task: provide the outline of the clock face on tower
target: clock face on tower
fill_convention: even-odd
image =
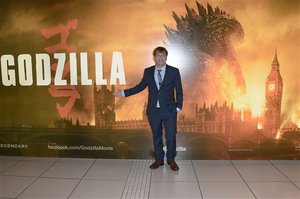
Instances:
[[[268,91],[273,92],[275,91],[275,83],[271,82],[269,83],[268,84]]]

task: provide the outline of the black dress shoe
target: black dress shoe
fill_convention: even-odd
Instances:
[[[152,169],[156,169],[160,167],[158,166],[164,165],[164,162],[162,161],[155,161],[154,163],[150,165],[151,170]]]
[[[174,171],[180,170],[179,169],[179,168],[175,161],[171,161],[173,162],[169,162],[167,163],[171,166],[169,167]]]

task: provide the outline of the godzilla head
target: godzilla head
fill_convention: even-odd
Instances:
[[[200,66],[200,68],[205,68],[205,62],[203,57],[205,57],[220,67],[225,63],[233,74],[236,81],[236,85],[244,95],[246,88],[245,80],[244,78],[239,64],[235,54],[234,41],[241,41],[244,37],[244,32],[240,23],[232,16],[217,7],[214,9],[207,3],[207,9],[203,7],[200,3],[196,2],[198,11],[198,13],[193,9],[190,8],[185,4],[187,15],[179,17],[174,11],[173,16],[176,22],[176,29],[165,26],[165,33],[170,43],[165,45],[181,49],[188,53],[188,57],[192,59],[195,66]]]
[[[188,49],[197,55],[200,51],[213,57],[216,52],[220,57],[220,53],[224,52],[231,48],[232,48],[232,41],[236,40],[241,41],[244,37],[244,32],[242,27],[240,23],[232,16],[221,10],[217,6],[214,10],[208,3],[206,10],[200,3],[196,2],[198,10],[197,14],[194,9],[190,8],[185,4],[186,10],[187,12],[185,16],[179,16],[173,11],[173,17],[176,22],[176,29],[165,26],[165,32],[168,39],[171,45],[178,45],[184,49]]]

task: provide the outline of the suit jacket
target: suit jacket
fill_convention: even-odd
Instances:
[[[183,93],[181,79],[179,69],[168,65],[166,65],[166,69],[164,78],[161,86],[159,90],[158,89],[154,78],[155,66],[148,67],[144,71],[143,77],[140,83],[133,87],[129,89],[124,90],[125,97],[130,96],[140,92],[148,86],[148,98],[147,113],[148,117],[151,116],[157,104],[157,100],[159,99],[160,109],[166,114],[171,113],[175,111],[176,113],[176,107],[182,109],[183,103]],[[176,102],[175,99],[175,93],[176,95]],[[176,93],[173,91],[176,90]]]

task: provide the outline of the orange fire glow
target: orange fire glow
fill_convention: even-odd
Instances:
[[[264,109],[264,96],[265,96],[263,91],[264,85],[252,84],[247,84],[246,94],[242,94],[240,90],[236,87],[235,80],[232,74],[229,70],[227,65],[226,64],[222,66],[220,70],[220,74],[222,78],[221,83],[222,90],[226,91],[227,95],[228,96],[224,96],[228,99],[226,100],[232,101],[235,108],[235,109],[239,110],[243,110],[250,109],[252,113],[253,116],[257,116],[258,117],[262,116]]]
[[[262,129],[263,127],[261,122],[258,122],[257,129]]]

